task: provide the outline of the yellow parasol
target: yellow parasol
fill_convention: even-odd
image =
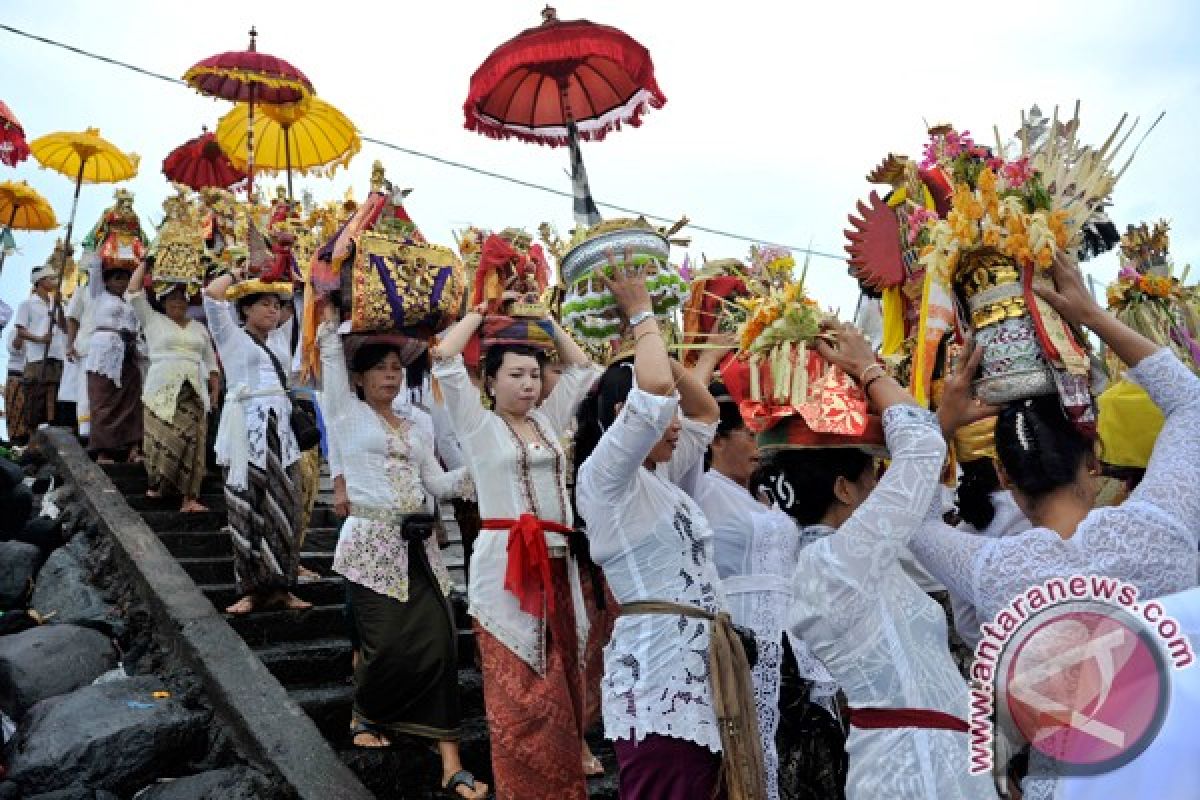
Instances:
[[[25,230],[46,231],[57,227],[58,223],[52,207],[46,199],[26,183],[22,182],[0,182],[0,220],[4,220],[5,228],[0,237],[0,243],[7,238],[12,230]],[[0,269],[1,271],[8,250],[0,246]]]
[[[356,127],[346,115],[330,104],[313,95],[295,103],[260,107],[261,116],[256,116],[253,124],[254,162],[256,169],[268,172],[287,172],[289,199],[292,195],[291,174],[294,169],[304,173],[319,171],[330,174],[339,166],[345,167],[361,149],[361,142]],[[240,103],[220,120],[216,133],[218,145],[235,167],[244,171],[248,168],[248,104]]]
[[[125,152],[101,137],[98,128],[89,128],[82,132],[58,132],[42,136],[30,143],[31,152],[42,167],[54,170],[75,179],[75,190],[65,238],[65,246],[59,259],[58,272],[61,279],[71,246],[71,239],[82,183],[114,183],[130,179],[137,174],[139,158],[136,154]],[[55,288],[52,321],[59,317],[60,292]],[[45,353],[50,348],[47,342]]]

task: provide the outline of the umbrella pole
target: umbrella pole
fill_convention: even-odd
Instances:
[[[248,105],[247,128],[247,199],[251,200],[253,193],[254,167],[254,136],[253,132],[254,118],[254,103],[255,85],[251,84],[249,92],[250,96]]]
[[[291,169],[290,142],[290,127],[284,127],[285,160],[287,180],[287,189],[289,204],[293,199],[293,191]]]
[[[14,203],[14,206],[8,222],[5,228],[5,235],[0,237],[0,273],[2,273],[3,265],[8,251],[3,246],[3,242],[11,232],[19,206]]]
[[[568,84],[562,80],[559,84],[561,104],[567,129],[573,196],[573,209],[576,226],[582,230],[599,224],[602,220],[592,196],[579,144],[578,131],[568,97]]]
[[[39,363],[37,381],[41,383],[50,346],[61,312],[61,284],[69,251],[71,250],[71,240],[87,158],[81,157],[81,163],[77,174],[71,211],[68,222],[65,241],[57,267],[57,282],[53,294],[48,332],[48,339],[43,348],[42,359]],[[56,415],[49,413],[49,418],[53,421]],[[65,332],[65,323],[61,326]]]

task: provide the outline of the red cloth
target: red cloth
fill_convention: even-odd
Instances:
[[[484,240],[476,273],[471,303],[472,307],[486,300],[484,292],[488,277],[494,272],[500,272],[502,286],[507,284],[510,279],[518,277],[527,281],[527,277],[532,272],[534,281],[540,291],[548,286],[550,278],[550,268],[540,245],[534,244],[530,246],[527,254],[518,250],[502,237],[492,234]]]
[[[585,671],[580,663],[575,614],[572,610],[567,559],[552,559],[550,593],[556,596],[563,612],[551,615],[545,622],[545,672],[541,676],[478,623],[474,625],[483,678],[484,699],[490,735],[495,800],[588,800],[587,783],[582,767],[582,744],[586,726],[587,685],[599,686],[603,671]]]
[[[906,728],[939,729],[956,731],[965,733],[969,731],[968,724],[961,718],[935,710],[898,708],[894,709],[878,708],[851,708],[848,713],[851,726],[866,729]]]
[[[540,519],[530,514],[522,514],[519,519],[483,519],[481,530],[508,530],[507,559],[504,587],[518,598],[521,610],[540,619],[544,618],[547,610],[551,612],[556,610],[555,594],[549,590],[552,585],[550,557],[545,539],[545,531],[567,534],[573,533],[572,529],[559,523]]]

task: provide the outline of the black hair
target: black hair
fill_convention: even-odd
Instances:
[[[751,485],[755,487],[765,487],[782,510],[803,526],[816,524],[824,517],[836,500],[834,489],[838,476],[857,483],[866,470],[872,469],[874,458],[859,448],[819,448],[821,449],[783,450],[774,453],[770,459],[756,474]]]
[[[544,369],[548,361],[548,356],[543,350],[528,345],[518,344],[499,344],[488,347],[484,353],[482,361],[482,368],[484,379],[496,377],[504,360],[505,354],[511,354],[533,358],[537,361],[539,369]]]
[[[235,302],[235,307],[240,320],[244,322],[246,318],[246,311],[261,300],[265,296],[271,293],[261,292],[254,292],[238,298]]]
[[[164,301],[168,296],[177,291],[182,292],[185,302],[189,301],[186,285],[181,283],[175,286],[160,297],[151,289],[145,291],[147,301],[151,308],[161,314],[166,314]]]
[[[714,436],[714,442],[717,438],[726,437],[731,433],[745,427],[744,421],[737,404],[732,398],[724,384],[719,381],[713,381],[708,388],[709,392],[717,402],[719,411],[718,427]],[[711,445],[704,455],[704,467],[707,471],[712,465]]]
[[[349,367],[350,371],[360,375],[379,365],[389,353],[395,353],[398,357],[404,358],[399,343],[386,342],[370,342],[362,345],[353,354]],[[430,369],[430,361],[428,350],[424,350],[409,364],[404,366],[405,384],[409,389],[421,387]],[[363,399],[361,389],[355,389],[361,399]]]
[[[520,344],[498,344],[486,348],[483,359],[483,373],[485,377],[494,378],[498,373],[506,354],[531,357],[537,360],[539,368],[544,367],[549,359],[543,350],[532,346]]]
[[[990,458],[982,458],[960,463],[962,474],[959,479],[956,496],[956,503],[959,517],[977,530],[982,532],[991,524],[995,516],[995,509],[991,495],[1000,488],[999,477]]]
[[[584,399],[577,412],[573,462],[576,475],[584,462],[589,458],[606,430],[612,426],[618,415],[616,406],[625,402],[634,385],[633,363],[631,357],[615,362],[609,366]],[[573,476],[572,485],[576,483]]]
[[[1005,407],[998,416],[995,428],[995,442],[998,457],[1011,483],[1025,495],[1035,500],[1050,492],[1074,482],[1085,459],[1094,452],[1094,440],[1086,436],[1069,420],[1056,395],[1045,395],[1018,401]]]

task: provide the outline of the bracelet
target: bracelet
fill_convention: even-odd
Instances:
[[[863,369],[858,378],[858,383],[865,389],[868,374],[873,369],[879,369],[882,374],[884,371],[883,365],[877,362],[874,362]]]
[[[653,310],[644,310],[629,318],[628,325],[631,330],[638,325],[654,317],[654,313]]]
[[[861,387],[864,394],[869,397],[869,391],[874,382],[886,377],[889,377],[886,372],[881,372],[880,374],[876,375],[870,379]]]

